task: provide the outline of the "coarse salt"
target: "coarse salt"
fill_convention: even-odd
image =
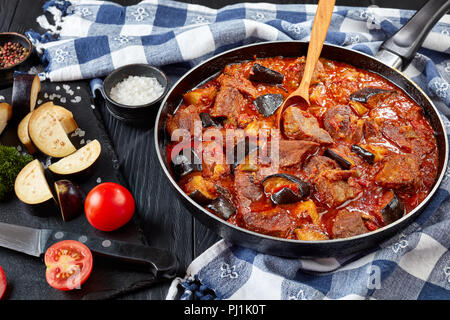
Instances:
[[[159,98],[163,93],[164,89],[157,80],[158,79],[152,77],[134,76],[129,76],[123,80],[115,85],[111,90],[110,95],[113,100],[121,104],[134,106],[147,104]]]

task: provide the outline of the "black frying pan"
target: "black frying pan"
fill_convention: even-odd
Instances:
[[[375,231],[349,238],[319,241],[306,241],[283,239],[256,233],[233,225],[213,215],[186,195],[178,185],[170,173],[166,155],[166,146],[170,140],[165,128],[168,114],[173,114],[181,103],[183,94],[214,76],[228,64],[259,58],[279,56],[294,57],[306,55],[308,43],[297,41],[269,42],[245,46],[222,53],[200,64],[188,72],[175,84],[162,103],[156,120],[155,131],[156,149],[161,166],[169,181],[192,214],[205,225],[230,242],[268,254],[291,257],[324,257],[346,255],[372,247],[398,233],[412,222],[423,210],[440,185],[447,167],[448,157],[448,144],[445,128],[436,108],[423,91],[396,68],[404,68],[410,61],[423,42],[430,29],[450,7],[450,0],[434,0],[429,2],[411,18],[409,22],[391,38],[383,43],[375,58],[357,51],[333,45],[324,45],[321,56],[332,60],[341,61],[381,75],[402,89],[422,107],[435,132],[439,153],[439,164],[437,178],[431,191],[424,201],[411,212],[395,222]]]

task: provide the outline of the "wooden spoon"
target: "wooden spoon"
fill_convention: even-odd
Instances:
[[[294,101],[300,102],[303,100],[310,106],[309,97],[309,87],[317,62],[320,56],[321,52],[331,20],[333,10],[335,4],[335,0],[319,0],[313,24],[310,41],[308,47],[306,62],[302,79],[298,88],[289,95],[277,112],[277,127],[280,128],[281,118],[285,108],[292,105]]]

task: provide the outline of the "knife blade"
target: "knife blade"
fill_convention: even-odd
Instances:
[[[170,252],[160,249],[148,246],[110,239],[101,238],[69,232],[46,229],[39,229],[16,225],[9,224],[0,222],[0,247],[6,248],[38,257],[42,257],[50,246],[60,241],[67,240],[75,240],[84,243],[91,251],[95,255],[102,257],[110,258],[116,261],[143,268],[150,272],[157,278],[165,278],[170,279],[176,276],[178,261],[176,257]]]

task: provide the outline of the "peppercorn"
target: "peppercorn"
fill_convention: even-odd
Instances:
[[[15,65],[23,61],[30,51],[19,43],[8,42],[0,46],[0,68],[7,68]]]

